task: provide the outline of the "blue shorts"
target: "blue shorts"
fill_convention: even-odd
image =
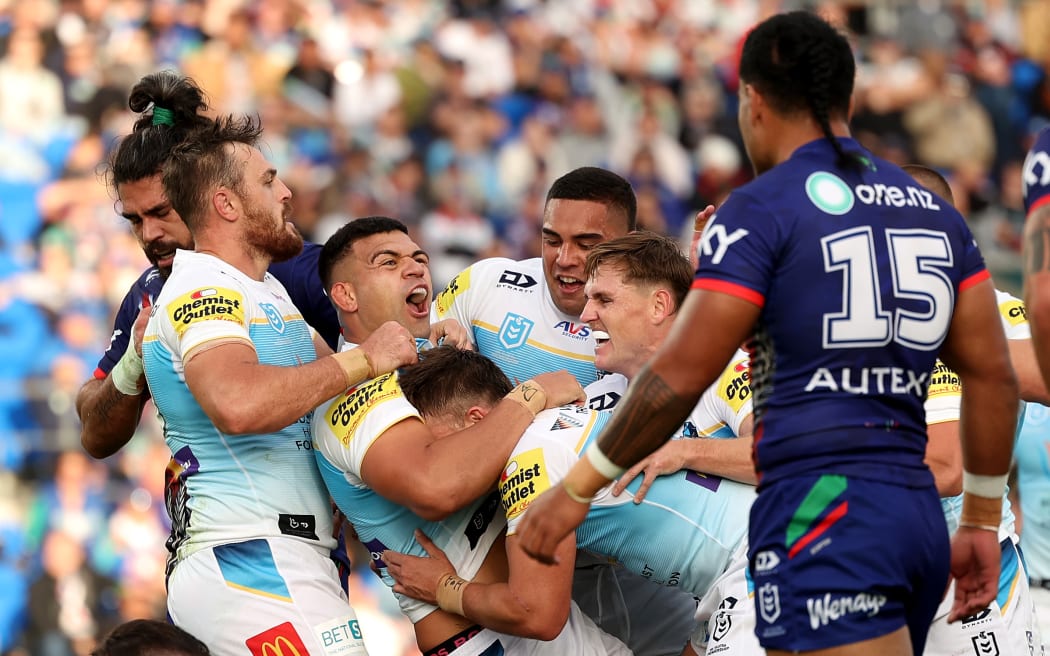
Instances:
[[[764,648],[790,651],[823,649],[884,636],[907,624],[915,654],[922,654],[927,632],[948,584],[950,549],[948,532],[935,487],[911,488],[837,475],[812,475],[781,479],[762,489],[751,509],[749,567],[754,583],[757,637]]]

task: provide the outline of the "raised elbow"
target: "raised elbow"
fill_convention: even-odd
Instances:
[[[520,631],[519,636],[531,639],[546,641],[551,641],[558,637],[568,620],[568,608],[566,607],[563,612],[558,611],[552,612],[537,608],[532,608],[520,618]]]

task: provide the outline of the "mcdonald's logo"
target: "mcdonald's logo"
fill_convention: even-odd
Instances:
[[[309,656],[309,652],[302,641],[291,622],[285,622],[246,640],[246,644],[253,656]]]

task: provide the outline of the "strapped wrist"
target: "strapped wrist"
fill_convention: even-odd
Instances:
[[[331,355],[344,372],[347,388],[375,377],[375,372],[372,364],[367,354],[359,347]]]
[[[521,405],[529,411],[533,417],[546,408],[546,393],[542,386],[531,379],[520,384],[503,398],[511,400]]]
[[[970,494],[980,497],[1000,500],[1005,492],[1008,479],[1008,474],[996,475],[985,475],[973,474],[964,470],[962,486],[964,492]]]
[[[469,582],[454,573],[448,573],[443,575],[439,581],[436,592],[437,604],[441,609],[464,617],[463,600],[464,591]]]
[[[143,381],[144,373],[143,362],[135,347],[134,337],[132,334],[127,349],[110,373],[110,378],[114,386],[118,391],[127,396],[138,396],[144,391],[145,385]]]

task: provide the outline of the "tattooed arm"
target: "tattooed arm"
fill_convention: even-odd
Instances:
[[[694,290],[689,293],[669,336],[650,362],[632,381],[611,422],[597,442],[598,454],[591,450],[573,466],[561,485],[548,490],[530,505],[517,532],[524,552],[543,562],[553,562],[556,547],[586,516],[590,498],[616,476],[615,468],[627,469],[662,445],[687,416],[704,390],[715,381],[739,346],[751,334],[761,309],[748,301],[721,292]]]
[[[1027,217],[1024,233],[1023,254],[1025,283],[1024,288],[1024,298],[1032,333],[1032,340],[1044,380],[1050,380],[1050,205],[1042,205],[1034,209]]]

